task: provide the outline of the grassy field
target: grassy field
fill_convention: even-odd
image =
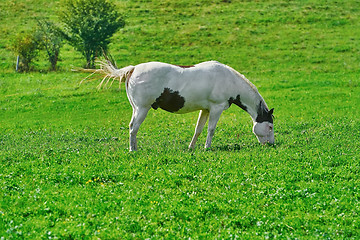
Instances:
[[[40,57],[35,66],[37,71],[20,75],[14,71],[14,56],[8,48],[14,36],[35,26],[35,17],[46,16],[56,21],[59,1],[2,0],[0,6],[0,239],[269,239],[360,239],[360,127],[358,106],[360,102],[360,1],[314,1],[226,1],[216,0],[114,1],[126,18],[127,26],[115,35],[110,49],[119,67],[149,61],[159,61],[188,65],[207,60],[217,60],[231,66],[247,76],[257,87],[269,106],[275,108],[275,146],[260,146],[251,131],[252,123],[248,114],[235,106],[224,112],[218,124],[211,151],[203,150],[206,134],[201,135],[195,151],[186,150],[195,128],[198,113],[176,115],[159,110],[150,112],[138,134],[140,151],[128,153],[128,124],[132,113],[124,87],[96,91],[99,80],[78,84],[86,75],[69,71],[73,68],[85,64],[80,55],[66,44],[62,50],[59,72],[47,72],[48,64]]]

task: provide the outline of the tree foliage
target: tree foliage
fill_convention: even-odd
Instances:
[[[31,70],[31,65],[36,57],[38,56],[40,47],[39,46],[40,40],[38,35],[34,32],[31,32],[27,33],[19,33],[15,38],[12,44],[11,48],[14,53],[19,56],[19,66],[18,71],[21,72],[26,72]]]
[[[60,19],[65,25],[63,33],[67,41],[77,50],[83,54],[87,61],[86,68],[93,68],[95,64],[95,58],[103,51],[107,51],[110,39],[117,30],[125,25],[125,23],[121,15],[116,10],[115,5],[106,0],[65,0],[64,10],[60,14]]]
[[[55,71],[56,69],[57,62],[59,57],[60,50],[63,44],[63,39],[60,33],[60,31],[56,26],[55,24],[47,20],[38,20],[38,31],[41,36],[42,39],[41,43],[42,47],[46,50],[48,57],[48,59],[51,65],[50,70]]]

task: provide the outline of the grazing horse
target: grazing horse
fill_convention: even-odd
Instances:
[[[151,108],[156,109],[160,108],[169,112],[181,114],[200,110],[195,132],[189,147],[190,149],[195,147],[195,144],[208,118],[209,120],[205,148],[210,148],[212,139],[218,121],[222,112],[227,109],[233,104],[238,106],[249,114],[253,120],[253,131],[260,143],[274,143],[273,120],[273,109],[269,110],[264,100],[254,85],[242,75],[232,68],[216,61],[210,61],[201,63],[191,66],[181,66],[158,62],[152,62],[144,63],[134,66],[130,66],[120,69],[115,68],[109,61],[102,65],[101,72],[107,74],[100,85],[108,78],[119,78],[120,82],[125,82],[127,96],[133,109],[132,117],[129,125],[130,129],[130,151],[137,151],[137,141],[136,136],[141,125]]]

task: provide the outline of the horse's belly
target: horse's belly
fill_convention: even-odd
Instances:
[[[164,110],[169,112],[181,114],[195,111],[203,109],[206,109],[207,105],[205,104],[209,101],[200,100],[200,99],[189,98],[185,95],[184,97],[179,91],[175,91],[169,88],[164,88],[164,90],[162,93],[155,101],[151,106],[154,110],[160,108]]]
[[[187,104],[185,103],[184,107],[179,110],[173,113],[179,114],[183,114],[196,111],[201,110],[207,109],[208,108],[199,105],[189,104]]]

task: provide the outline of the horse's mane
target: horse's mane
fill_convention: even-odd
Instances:
[[[228,68],[235,74],[238,76],[250,86],[259,97],[260,98],[260,102],[259,105],[263,105],[268,112],[269,109],[266,103],[263,98],[260,94],[256,86],[252,83],[242,74],[241,74],[237,71],[229,66],[225,65]]]
[[[257,93],[259,93],[258,90],[255,85],[248,80],[245,76],[237,71],[231,67],[227,65],[224,65],[228,68],[234,73],[238,76],[244,81]]]

